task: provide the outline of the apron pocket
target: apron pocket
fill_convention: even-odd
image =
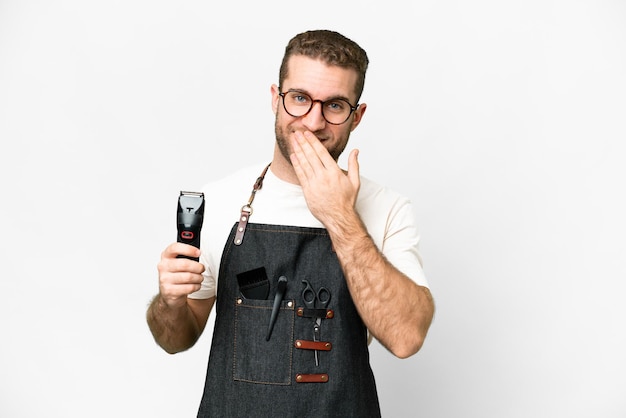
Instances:
[[[294,300],[283,300],[274,325],[270,340],[266,340],[273,304],[272,300],[261,300],[237,298],[235,302],[235,321],[233,371],[233,380],[265,384],[287,385],[291,384],[294,330]]]

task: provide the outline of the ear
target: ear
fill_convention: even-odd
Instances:
[[[276,84],[272,84],[271,88],[272,104],[272,110],[276,116],[278,111],[278,107],[280,99],[278,87]]]
[[[359,125],[366,110],[367,106],[365,103],[361,103],[358,107],[354,112],[354,115],[351,124],[350,131],[353,131]]]

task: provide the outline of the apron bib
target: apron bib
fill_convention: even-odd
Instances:
[[[241,239],[240,224],[235,223],[225,246],[220,266],[216,304],[216,319],[204,391],[197,417],[328,417],[380,417],[380,410],[374,378],[369,362],[367,331],[353,303],[339,262],[332,248],[330,237],[325,229],[246,223],[245,238]],[[267,278],[263,299],[246,297],[237,280],[246,272],[259,272],[262,266],[265,271],[258,279]],[[321,287],[325,287],[330,297],[327,307],[307,306],[303,293],[307,283],[316,296]],[[283,297],[274,303],[280,277],[286,281]],[[308,292],[305,299],[310,300],[313,293]],[[273,326],[268,334],[273,314]]]

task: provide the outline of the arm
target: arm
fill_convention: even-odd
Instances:
[[[434,304],[429,289],[416,284],[388,262],[373,242],[355,209],[355,204],[360,184],[357,152],[353,151],[350,156],[347,176],[340,168],[313,134],[307,132],[294,134],[292,163],[303,190],[309,209],[327,229],[340,262],[353,300],[365,324],[373,335],[396,356],[403,358],[411,356],[421,348],[434,315]]]
[[[183,258],[175,258],[179,254],[198,257],[201,252],[196,248],[187,244],[175,243],[167,247],[162,254],[158,265],[159,277],[159,293],[152,301],[147,311],[147,322],[156,342],[166,351],[171,354],[186,350],[195,344],[204,329],[214,302],[216,298],[202,299],[190,299],[186,296],[199,289],[203,279],[202,274],[204,267],[201,263]]]
[[[428,331],[434,312],[433,300],[428,288],[418,285],[388,262],[369,236],[358,215],[354,212],[344,218],[342,223],[327,227],[340,262],[353,300],[364,322],[374,337],[395,355],[401,358],[406,358],[416,353],[421,347]]]

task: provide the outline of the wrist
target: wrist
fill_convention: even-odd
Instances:
[[[351,211],[335,217],[325,225],[332,241],[336,247],[341,247],[350,248],[362,245],[365,241],[369,241],[370,237],[364,224],[356,211]]]
[[[176,316],[185,311],[187,306],[186,300],[186,296],[182,297],[167,297],[160,293],[156,297],[155,301],[155,305],[156,311],[171,316]]]

